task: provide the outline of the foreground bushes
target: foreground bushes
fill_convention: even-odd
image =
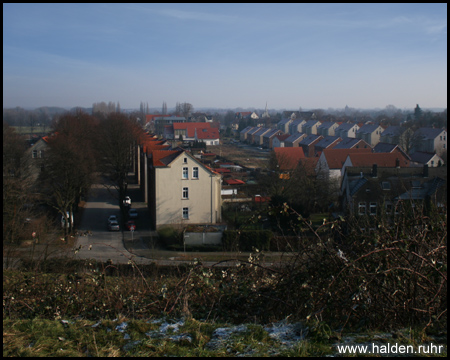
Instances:
[[[3,276],[3,315],[11,318],[36,317],[80,317],[93,319],[116,317],[120,314],[130,317],[143,318],[164,314],[192,316],[198,319],[211,319],[232,322],[270,322],[291,315],[292,319],[308,319],[324,321],[334,328],[356,328],[387,330],[409,327],[444,329],[447,323],[447,242],[446,213],[427,218],[421,214],[414,214],[391,224],[380,222],[371,233],[361,232],[362,223],[325,223],[320,230],[320,236],[310,228],[306,222],[299,222],[297,237],[291,239],[298,250],[287,263],[269,265],[264,263],[264,253],[254,252],[245,263],[230,262],[228,267],[205,268],[200,262],[166,271],[159,267],[147,268],[130,265],[126,268],[105,264],[92,264],[82,272],[63,274],[43,274],[36,272],[5,272]],[[257,243],[258,249],[265,247]],[[314,239],[309,235],[315,233]]]

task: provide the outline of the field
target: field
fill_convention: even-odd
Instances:
[[[222,144],[218,146],[209,146],[208,150],[218,155],[224,157],[228,161],[237,163],[240,165],[251,168],[267,168],[268,160],[270,156],[270,152],[265,150],[263,151],[251,146],[246,145],[238,146],[234,144]]]

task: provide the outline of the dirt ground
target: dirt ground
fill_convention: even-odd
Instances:
[[[266,168],[268,164],[268,160],[270,156],[270,152],[266,151],[259,150],[255,147],[245,145],[244,147],[240,147],[234,144],[223,144],[216,146],[208,146],[208,150],[214,153],[227,159],[228,161],[237,163],[240,165],[245,166],[251,168]]]

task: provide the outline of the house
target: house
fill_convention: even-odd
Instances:
[[[412,141],[414,132],[409,128],[401,126],[389,126],[381,133],[380,142],[399,145],[404,150],[408,151],[412,145]]]
[[[181,227],[191,224],[216,224],[221,222],[221,175],[206,166],[189,153],[180,149],[173,150],[150,150],[148,154],[144,154],[147,170],[147,177],[146,181],[148,196],[148,206],[150,214],[152,227],[158,229],[164,226],[177,226]]]
[[[302,148],[304,153],[308,157],[312,157],[315,155],[315,151],[314,147],[319,141],[323,139],[323,136],[319,135],[312,135],[314,134],[304,137],[298,144],[298,146]]]
[[[335,135],[341,137],[342,139],[349,138],[356,138],[356,133],[360,128],[358,124],[350,123],[342,123],[342,124],[338,126],[335,130]]]
[[[273,140],[276,136],[285,134],[280,130],[276,129],[270,129],[270,131],[264,134],[263,137],[263,147],[268,149],[272,149],[273,145]]]
[[[350,153],[347,157],[343,165],[342,169],[342,173],[344,173],[346,167],[369,167],[375,164],[379,167],[388,167],[397,168],[410,167],[410,160],[404,158],[401,154],[396,152],[392,153],[375,153]]]
[[[243,142],[246,140],[247,140],[247,135],[249,131],[255,128],[256,127],[249,126],[240,131],[240,141]]]
[[[251,111],[246,111],[248,112],[236,112],[235,114],[235,118],[240,120],[243,119],[250,119],[255,120],[259,119],[259,117],[256,113]]]
[[[173,123],[174,137],[177,141],[181,136],[184,141],[195,141],[196,131],[200,131],[204,129],[208,129],[212,128],[211,123],[199,122],[187,122],[183,123]]]
[[[379,143],[373,147],[372,152],[377,153],[393,153],[397,152],[398,153],[403,157],[408,160],[411,160],[410,156],[398,145],[396,144],[383,143],[381,142]]]
[[[342,173],[342,169],[345,161],[350,153],[363,153],[368,154],[372,152],[371,147],[365,148],[361,148],[337,149],[335,147],[331,149],[324,149],[319,157],[318,163],[318,167],[325,173],[328,178],[332,179],[336,179],[340,181]]]
[[[429,167],[437,167],[443,165],[444,165],[444,161],[440,156],[435,153],[427,153],[418,151],[410,155],[411,162],[416,165],[426,165]]]
[[[322,122],[317,128],[317,134],[325,137],[328,136],[334,136],[336,135],[335,131],[339,126],[340,125],[336,122]]]
[[[346,214],[360,216],[394,216],[403,212],[405,208],[420,204],[433,203],[439,207],[443,207],[447,198],[446,189],[447,173],[444,167],[433,168],[423,167],[395,168],[385,168],[374,165],[370,167],[350,167],[346,168],[341,187],[341,209]]]
[[[289,127],[290,125],[293,121],[293,119],[289,118],[285,119],[283,119],[277,123],[277,129],[284,132],[284,133],[288,133],[289,131]]]
[[[290,171],[295,169],[298,165],[300,160],[305,158],[305,156],[302,148],[296,147],[278,147],[273,149],[275,155],[278,163],[279,169],[282,171]]]
[[[357,148],[355,149],[362,148],[367,148],[371,149],[371,146],[366,142],[364,140],[355,138],[347,137],[348,138],[343,138],[342,141],[337,144],[334,148],[335,149],[350,149]]]
[[[263,136],[272,130],[268,128],[258,128],[259,130],[253,134],[253,143],[258,145],[262,145],[263,143]]]
[[[306,120],[300,119],[296,119],[291,122],[289,126],[289,134],[294,134],[298,132],[303,132],[303,125],[306,124]]]
[[[279,135],[274,137],[272,143],[272,148],[279,147],[285,147],[285,140],[291,135],[287,134],[282,134],[284,135]]]
[[[432,128],[419,128],[413,135],[414,140],[412,141],[414,142],[410,152],[414,152],[419,151],[432,153],[434,152],[443,157],[447,150],[447,131],[442,129]]]
[[[383,129],[380,125],[372,124],[364,124],[356,133],[356,138],[362,139],[368,143],[369,145],[374,146],[380,141],[381,134],[384,130]]]
[[[43,169],[45,165],[47,151],[49,150],[49,140],[51,136],[45,136],[41,138],[28,149],[27,150],[27,154],[28,158],[25,163],[30,166],[30,175],[33,182],[38,178],[40,173]]]
[[[318,128],[321,124],[321,122],[316,120],[309,120],[303,125],[302,126],[302,132],[306,133],[308,135],[316,135],[318,134],[317,130]]]
[[[217,128],[203,128],[197,129],[196,127],[195,132],[195,140],[200,142],[204,142],[207,145],[219,145],[220,143],[220,137],[219,132]]]
[[[155,131],[157,135],[162,135],[164,131],[165,126],[170,125],[172,125],[178,123],[186,123],[186,118],[181,116],[172,116],[160,115],[162,116],[154,117],[154,121]]]
[[[255,127],[253,128],[247,132],[247,137],[246,142],[250,144],[253,144],[255,141],[254,135],[259,131],[262,129],[259,127]]]
[[[307,120],[314,119],[316,116],[314,112],[310,111],[283,111],[282,114],[282,119],[288,119],[288,118],[293,120],[298,119],[303,119]]]
[[[285,139],[284,144],[285,142],[285,147],[298,147],[299,142],[303,140],[307,135],[304,133],[300,133],[298,132],[291,135]]]
[[[339,137],[337,136],[324,136],[323,139],[316,143],[314,148],[315,154],[316,155],[326,149],[331,149],[333,148],[343,140]]]

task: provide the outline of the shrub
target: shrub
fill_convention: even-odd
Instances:
[[[255,247],[259,250],[269,250],[271,241],[273,237],[272,231],[266,230],[242,230],[238,231],[234,230],[226,230],[223,234],[223,243],[224,249],[230,251],[234,251],[238,249],[242,251],[252,251]]]

